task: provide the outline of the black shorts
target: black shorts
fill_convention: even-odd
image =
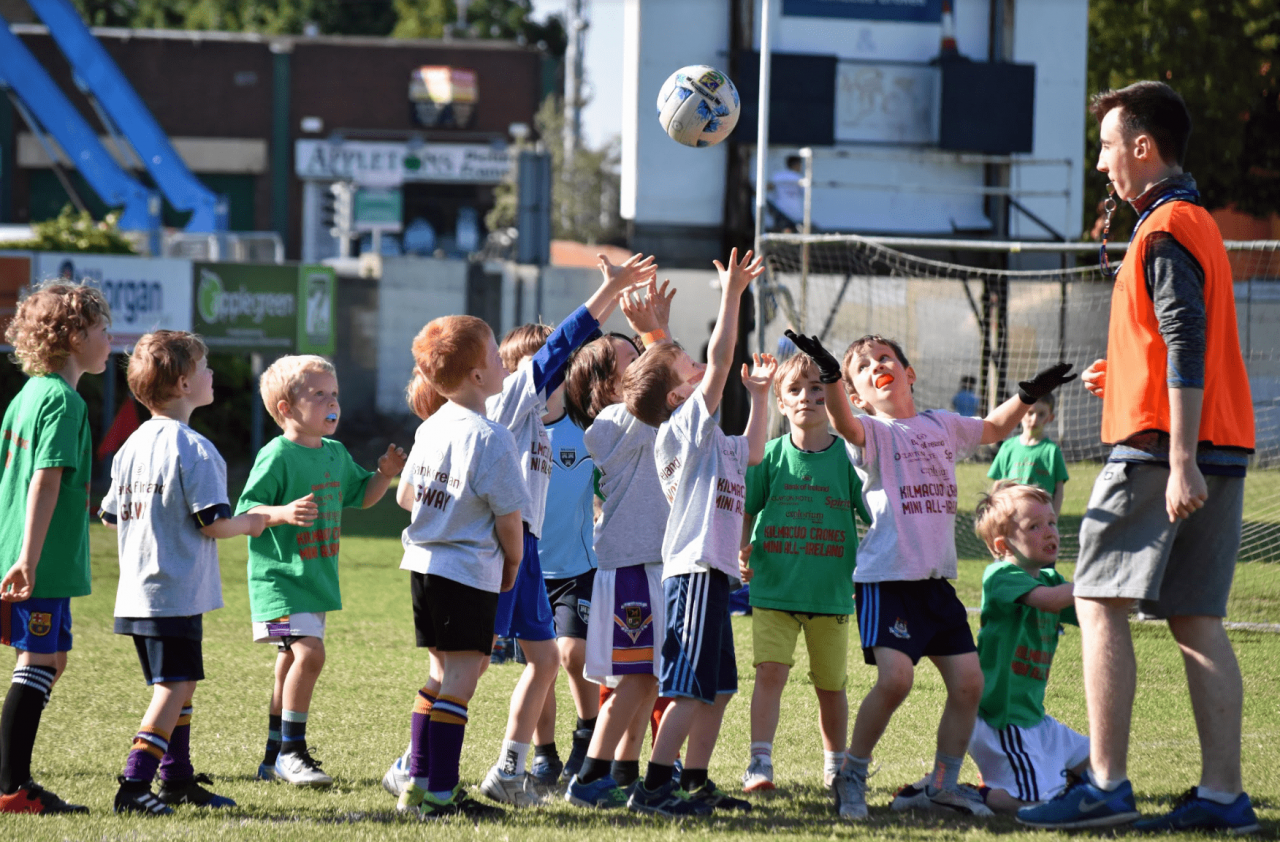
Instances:
[[[915,665],[924,656],[952,656],[976,651],[967,611],[947,579],[927,579],[916,581],[890,581],[874,583],[855,583],[856,610],[865,663],[875,664],[874,647],[884,647],[900,651],[909,656]]]
[[[132,637],[147,686],[163,683],[204,680],[202,649],[202,614],[183,617],[146,618],[116,618],[114,631],[118,634],[126,634]]]
[[[556,637],[586,639],[596,570],[592,569],[576,576],[563,579],[545,579],[545,586],[553,612]]]
[[[487,655],[492,652],[495,621],[499,594],[477,589],[441,576],[411,572],[411,593],[417,646],[447,652],[477,651]]]

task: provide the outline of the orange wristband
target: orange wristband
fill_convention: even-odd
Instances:
[[[671,338],[666,329],[659,329],[642,334],[641,339],[646,348],[660,341]]]

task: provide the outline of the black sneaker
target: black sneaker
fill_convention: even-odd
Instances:
[[[580,771],[585,760],[594,729],[578,729],[573,732],[572,744],[570,753],[563,765],[560,777],[560,782],[566,784]]]
[[[747,800],[734,797],[718,788],[712,780],[708,779],[701,787],[689,793],[689,797],[692,802],[705,804],[714,809],[725,810],[737,810],[748,813],[752,808],[752,804]]]
[[[13,793],[0,795],[0,813],[61,814],[87,814],[90,810],[85,806],[65,802],[55,794],[45,789],[33,781],[30,780]]]
[[[117,779],[120,785],[114,800],[113,812],[118,813],[131,813],[149,816],[169,815],[173,813],[172,809],[154,795],[151,790],[149,782],[130,781],[119,775]]]
[[[705,802],[695,802],[686,791],[679,788],[674,779],[654,790],[648,789],[639,781],[628,801],[628,808],[635,812],[652,814],[672,818],[678,818],[688,816],[705,816],[713,813],[713,807]]]
[[[180,780],[162,780],[157,796],[160,801],[168,805],[189,804],[212,808],[234,807],[237,803],[230,798],[216,794],[202,787],[201,784],[212,785],[213,781],[208,775],[202,773],[191,778]]]

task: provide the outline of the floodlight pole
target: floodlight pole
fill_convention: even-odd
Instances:
[[[771,55],[770,40],[770,0],[761,0],[761,36],[759,56],[758,114],[755,208],[755,219],[753,249],[756,255],[760,255],[767,184],[767,172]],[[756,328],[758,353],[765,353],[764,321],[765,307],[764,276],[756,281]]]

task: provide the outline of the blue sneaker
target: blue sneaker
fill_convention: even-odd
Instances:
[[[612,777],[607,775],[588,784],[581,784],[576,773],[570,780],[565,795],[565,800],[577,806],[590,808],[609,809],[625,807],[629,796],[620,788]]]
[[[1133,829],[1143,831],[1222,830],[1239,835],[1256,833],[1261,829],[1248,795],[1243,792],[1232,804],[1226,805],[1199,797],[1197,788],[1193,787],[1179,798],[1171,811],[1161,816],[1135,822]]]
[[[1051,829],[1068,829],[1111,826],[1128,823],[1138,818],[1131,785],[1127,780],[1113,791],[1104,791],[1094,785],[1087,771],[1081,779],[1048,802],[1019,809],[1017,815],[1019,823],[1033,827]]]

